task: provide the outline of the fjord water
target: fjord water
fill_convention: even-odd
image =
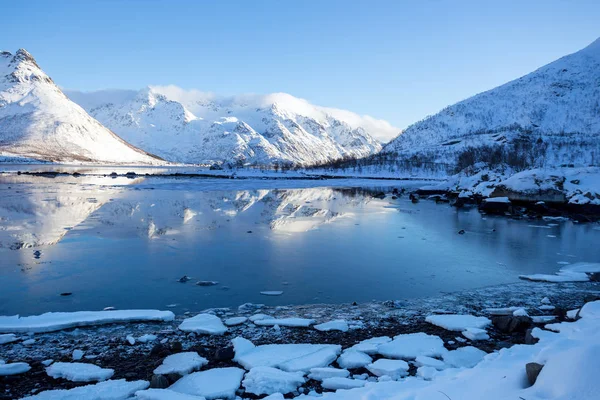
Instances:
[[[581,261],[598,261],[596,244],[600,242],[600,232],[596,225],[567,222],[517,220],[481,215],[476,209],[462,210],[425,200],[413,205],[406,197],[378,199],[372,196],[383,188],[422,185],[418,182],[336,180],[325,181],[237,180],[149,177],[57,176],[51,178],[10,173],[0,175],[0,315],[19,314],[26,315],[52,311],[98,310],[104,307],[173,309],[177,313],[215,307],[230,307],[249,302],[273,305],[346,302],[411,298],[518,281],[518,274],[555,273],[563,264]],[[262,296],[260,291],[284,291],[280,297]],[[198,286],[196,281],[219,281],[215,286]],[[177,282],[184,274],[192,278],[188,283]]]

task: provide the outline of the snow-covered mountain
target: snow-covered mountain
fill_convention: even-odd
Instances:
[[[67,95],[103,124],[134,145],[171,161],[190,163],[235,162],[262,164],[281,162],[306,165],[335,160],[346,156],[363,157],[378,152],[382,144],[373,138],[383,130],[395,130],[387,122],[359,116],[351,112],[315,106],[302,99],[281,93],[266,95],[248,95],[225,97],[194,91],[185,91],[175,87],[149,87],[139,91],[122,91],[114,90],[84,93],[75,91],[66,91]]]
[[[600,38],[586,48],[546,65],[531,73],[501,86],[450,106],[433,116],[414,124],[384,147],[381,153],[391,153],[399,158],[409,159],[412,155],[421,160],[443,163],[456,163],[459,155],[468,147],[482,148],[488,146],[505,149],[508,159],[513,155],[529,158],[530,166],[549,166],[566,164],[583,165],[598,164],[600,160]],[[490,152],[481,155],[491,158]]]
[[[161,161],[127,143],[86,113],[82,108],[67,98],[48,76],[42,70],[31,55],[21,48],[14,55],[9,52],[0,52],[0,155],[22,156],[45,160],[67,162],[93,162],[135,164],[153,164]]]

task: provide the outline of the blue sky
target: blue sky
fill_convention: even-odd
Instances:
[[[320,105],[341,108],[387,120],[401,129],[450,104],[518,77],[562,56],[582,48],[600,36],[600,0],[490,1],[459,0],[387,1],[341,1],[335,0],[273,1],[259,0],[237,1],[109,1],[1,1],[3,35],[0,39],[0,49],[12,51],[22,47],[30,51],[42,67],[60,86],[71,89],[140,88],[149,85],[174,85],[224,94],[286,92]]]

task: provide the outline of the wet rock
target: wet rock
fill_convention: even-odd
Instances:
[[[581,184],[580,183],[580,180],[578,179],[573,179],[575,180],[571,180],[570,183],[577,185]]]
[[[394,196],[391,197],[392,200],[397,200],[398,198],[398,197],[394,195]]]
[[[533,363],[529,363],[527,364],[526,365],[526,372],[528,380],[532,386],[533,385],[534,385],[540,373],[543,368],[543,364]]]
[[[462,235],[466,233],[467,232],[463,229],[462,228],[459,232],[458,230],[458,234]]]
[[[33,255],[35,259],[40,259],[40,258],[42,254],[43,253],[39,250],[37,250],[33,252]]]
[[[592,273],[588,273],[589,280],[593,282],[600,282],[600,273],[596,272]]]
[[[59,294],[61,295],[59,296],[71,296],[72,294],[72,292],[64,292]]]
[[[379,199],[384,199],[385,197],[385,193],[383,192],[380,192],[373,194],[373,197]]]
[[[181,277],[178,281],[182,283],[184,283],[190,280],[191,278],[186,275],[185,275]]]
[[[150,382],[150,388],[163,389],[167,388],[171,385],[169,381],[165,376],[161,375],[153,375]]]
[[[150,353],[150,354],[154,356],[165,357],[169,355],[170,355],[170,350],[163,344],[159,343],[155,345],[154,345]]]
[[[246,232],[250,234],[252,233],[254,233],[250,230]]]
[[[110,176],[114,178],[115,178],[119,175],[115,172],[111,172]]]
[[[410,199],[412,203],[418,203],[420,199],[420,196],[418,194],[414,193],[410,193],[409,198]]]
[[[229,361],[233,359],[235,355],[234,348],[232,347],[223,347],[225,348],[220,348],[216,350],[215,355],[215,360],[218,361]]]
[[[513,212],[513,206],[510,202],[510,200],[507,202],[503,202],[495,201],[492,199],[485,199],[478,207],[480,212],[487,214],[495,215],[499,215],[512,214]]]
[[[584,303],[593,302],[599,300],[600,300],[600,296],[596,295],[588,295],[584,297]]]
[[[559,321],[563,321],[566,319],[567,315],[567,310],[563,308],[559,307],[555,307],[554,312],[554,313]]]
[[[177,341],[176,341],[171,344],[171,351],[174,353],[178,353],[183,351],[183,347],[181,342]]]
[[[168,381],[172,384],[178,381],[181,377],[181,375],[176,373],[171,373],[167,375]]]
[[[218,284],[220,282],[216,281],[200,281],[196,282],[196,285],[201,286],[213,286]]]
[[[495,327],[500,331],[504,333],[525,333],[532,325],[532,318],[525,316],[501,316],[493,318],[492,322]]]
[[[532,336],[532,329],[530,328],[529,330],[528,328],[525,334],[525,344],[532,345],[538,342],[538,339]]]
[[[74,177],[78,177],[82,175],[78,172],[75,172],[71,175]]]

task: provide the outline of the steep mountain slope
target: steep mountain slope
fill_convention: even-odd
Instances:
[[[106,91],[87,93],[71,91],[66,93],[103,124],[117,133],[132,144],[172,161],[194,163],[220,162],[262,164],[281,162],[308,165],[338,159],[345,156],[362,157],[378,152],[381,148],[380,143],[371,136],[363,126],[364,118],[352,113],[314,106],[304,100],[285,94],[220,97],[197,92],[186,92],[170,87],[153,87],[138,91]],[[393,129],[388,123],[386,129]],[[379,123],[383,121],[370,120]]]
[[[521,167],[568,165],[598,165],[600,157],[600,38],[583,50],[564,57],[516,80],[448,107],[437,114],[410,126],[402,134],[385,146],[382,152],[406,159],[414,156],[423,161],[446,163],[488,161],[495,157],[502,161],[513,162]],[[487,146],[502,149],[503,153],[481,150]],[[464,150],[472,146],[480,150],[469,153]]]
[[[87,114],[81,107],[69,100],[55,84],[40,68],[32,56],[26,51],[22,49],[13,54],[6,52],[0,52],[0,154],[30,157],[43,160],[70,162],[99,162],[133,164],[148,164],[160,162],[158,159],[128,144]]]

